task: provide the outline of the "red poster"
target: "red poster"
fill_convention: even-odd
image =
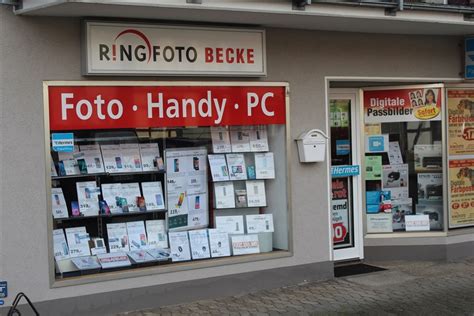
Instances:
[[[75,86],[48,86],[48,94],[50,118],[50,130],[57,131],[92,129],[113,129],[188,126],[246,125],[286,124],[286,86],[144,86]]]
[[[438,87],[428,86],[421,86],[416,88],[402,89],[366,90],[363,93],[364,107],[364,113],[365,123],[405,122],[413,121],[436,120],[441,120],[442,89]]]

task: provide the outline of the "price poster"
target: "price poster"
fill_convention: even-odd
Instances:
[[[273,215],[271,214],[258,214],[256,215],[246,215],[246,219],[247,229],[248,233],[256,233],[273,232],[274,230],[273,219]]]
[[[191,251],[191,255],[193,260],[210,258],[210,249],[208,237],[207,233],[207,229],[200,230],[193,230],[188,232],[189,236]]]
[[[186,261],[191,260],[191,256],[190,245],[188,237],[188,232],[183,231],[181,232],[169,232],[169,237],[171,257],[173,262]]]
[[[449,155],[474,155],[474,89],[449,89],[447,93],[448,113],[448,135]]]
[[[146,207],[147,211],[165,209],[165,205],[164,203],[162,185],[160,181],[154,182],[143,182],[141,183],[143,195],[145,199]]]
[[[86,165],[87,171],[88,174],[103,173],[104,171],[104,166],[102,161],[102,157],[99,145],[81,145],[80,148],[80,153],[83,154],[82,159],[84,159]]]
[[[160,158],[160,155],[158,143],[141,143],[140,145],[139,143],[142,166],[142,170],[145,171],[157,171],[159,170],[158,166],[158,162]]]
[[[109,250],[111,252],[126,252],[130,251],[129,240],[127,230],[127,223],[117,223],[115,224],[107,224],[107,231]]]
[[[179,149],[170,149],[165,151],[167,181],[168,226],[170,230],[183,230],[191,228],[205,228],[209,225],[207,194],[208,194],[207,179],[207,149],[203,148],[183,148]]]
[[[67,241],[69,249],[70,258],[74,257],[89,256],[90,254],[89,242],[90,238],[84,226],[80,227],[68,228],[65,229]]]
[[[98,195],[100,190],[98,189],[95,181],[88,181],[84,182],[77,182],[76,186],[80,212],[84,216],[97,216],[99,213],[99,204]]]
[[[52,209],[53,217],[56,218],[68,218],[68,211],[64,195],[62,189],[63,188],[52,188]]]
[[[219,229],[208,229],[209,238],[211,254],[212,257],[220,257],[229,256],[231,255],[230,251],[229,236],[227,232],[223,232],[218,230]]]
[[[211,136],[213,147],[213,152],[216,153],[227,153],[231,152],[231,145],[229,131],[227,127],[211,127]]]
[[[57,229],[53,230],[53,242],[54,256],[56,260],[60,260],[64,259],[69,258],[69,251],[68,244],[67,244],[63,229]]]
[[[132,143],[128,144],[120,144],[120,148],[122,156],[122,161],[121,163],[123,168],[122,172],[138,172],[142,171],[142,168],[140,155],[140,151],[138,143]]]
[[[110,210],[111,214],[116,214],[123,213],[123,209],[121,206],[120,199],[122,196],[122,184],[120,183],[106,183],[108,184],[103,184],[101,185],[102,191],[102,197],[106,202]]]
[[[268,151],[269,149],[268,139],[267,132],[267,127],[264,125],[260,125],[262,126],[251,127],[249,131],[249,134],[251,151],[256,152]]]
[[[168,248],[168,240],[166,230],[166,224],[164,220],[147,220],[146,223],[146,228],[149,248]]]
[[[124,172],[123,159],[121,151],[120,145],[100,145],[101,150],[106,173],[115,173]]]
[[[147,239],[146,231],[145,229],[145,225],[143,221],[136,221],[132,222],[128,222],[126,223],[127,231],[128,236],[131,250],[135,250],[146,249],[148,244]]]

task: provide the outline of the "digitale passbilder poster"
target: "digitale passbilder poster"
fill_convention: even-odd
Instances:
[[[408,122],[415,121],[426,121],[430,120],[441,121],[442,90],[440,86],[421,86],[414,88],[406,89],[383,89],[365,90],[363,95],[364,105],[364,123]]]

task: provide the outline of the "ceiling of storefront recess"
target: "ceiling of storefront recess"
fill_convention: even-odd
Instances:
[[[23,0],[23,8],[16,10],[16,14],[23,15],[89,17],[99,17],[165,20],[170,21],[183,21],[205,23],[239,24],[302,29],[378,33],[444,35],[466,35],[474,33],[474,22],[465,21],[463,14],[431,11],[407,10],[400,12],[395,16],[386,16],[383,8],[322,4],[315,1],[304,11],[296,11],[291,9],[291,1],[281,0],[250,1],[210,0],[202,0],[203,4],[186,4],[186,0],[126,0],[107,1],[100,0]]]

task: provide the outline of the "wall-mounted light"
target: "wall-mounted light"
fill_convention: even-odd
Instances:
[[[311,4],[311,0],[292,0],[293,10],[305,10],[306,5],[307,5]]]

